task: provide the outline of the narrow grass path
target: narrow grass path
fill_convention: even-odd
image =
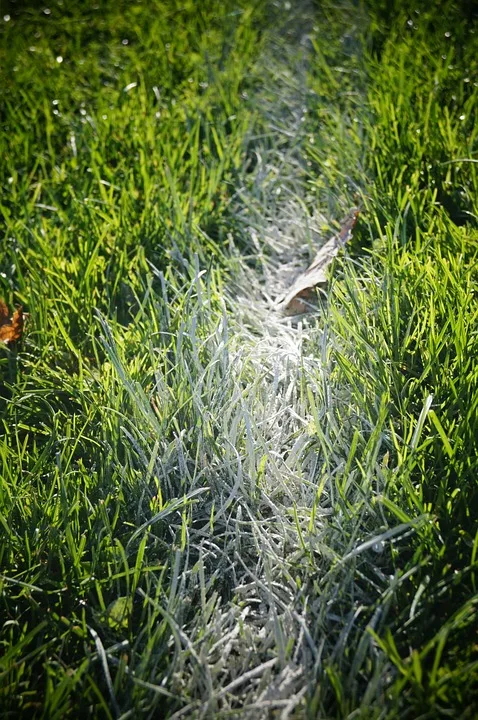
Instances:
[[[30,317],[22,346],[2,349],[0,543],[0,707],[6,717],[207,718],[475,718],[478,706],[476,636],[478,535],[473,510],[476,505],[478,368],[476,282],[478,191],[476,170],[477,22],[451,2],[438,9],[362,10],[350,4],[215,2],[110,3],[89,8],[67,1],[43,10],[22,9],[2,18],[0,51],[2,64],[1,205],[5,237],[0,253],[2,298],[25,305]],[[292,323],[275,312],[274,300],[357,200],[364,208],[350,249],[333,267],[329,290],[311,315]]]

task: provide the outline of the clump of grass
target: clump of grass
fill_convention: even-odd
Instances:
[[[345,266],[342,280],[338,277],[328,301],[333,408],[332,441],[317,423],[318,440],[325,462],[333,446],[347,471],[339,487],[359,486],[362,499],[344,506],[345,526],[352,535],[379,513],[385,532],[390,523],[414,529],[405,543],[393,541],[379,547],[378,563],[362,561],[361,574],[369,595],[364,623],[354,620],[357,656],[345,644],[328,672],[328,682],[345,716],[359,706],[366,718],[385,701],[389,715],[444,717],[449,713],[471,718],[476,709],[476,656],[470,643],[470,630],[476,620],[476,590],[474,583],[476,529],[470,510],[476,500],[476,342],[473,328],[477,311],[474,276],[477,248],[476,174],[474,170],[476,92],[467,74],[475,67],[473,30],[450,4],[442,19],[432,10],[420,14],[396,13],[377,51],[374,34],[370,49],[365,48],[369,71],[366,95],[353,94],[346,82],[344,95],[337,75],[326,75],[318,63],[313,86],[317,94],[334,92],[341,97],[341,116],[317,102],[322,122],[330,131],[316,134],[308,153],[320,166],[319,180],[312,180],[320,194],[343,178],[365,195],[362,232],[370,237],[371,257]],[[329,163],[331,134],[339,149]],[[339,587],[343,586],[345,569],[341,567]]]

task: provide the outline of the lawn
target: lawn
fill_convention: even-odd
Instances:
[[[0,20],[0,300],[26,313],[22,339],[0,345],[0,709],[4,718],[235,718],[403,720],[452,718],[472,720],[478,716],[478,272],[478,19],[465,3],[234,0],[54,1],[47,4],[3,2]],[[284,319],[273,304],[355,205],[361,210],[352,240],[329,269],[329,281],[310,314]]]

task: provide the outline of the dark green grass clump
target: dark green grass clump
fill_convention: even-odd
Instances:
[[[163,305],[169,316],[164,277],[173,281],[177,295],[185,294],[176,313],[187,312],[188,262],[196,255],[202,267],[225,266],[228,224],[225,215],[246,150],[254,114],[245,102],[261,40],[262,11],[235,3],[151,3],[53,3],[47,7],[23,7],[1,22],[2,101],[0,138],[3,234],[1,251],[2,295],[10,304],[21,303],[28,313],[27,336],[20,349],[1,349],[2,391],[1,588],[2,645],[0,705],[7,716],[65,717],[75,711],[113,715],[118,702],[140,708],[143,690],[133,691],[120,641],[136,638],[146,668],[149,645],[157,658],[141,678],[154,678],[156,662],[165,670],[170,650],[153,612],[135,595],[140,578],[164,577],[168,589],[173,581],[169,567],[174,533],[145,549],[146,534],[125,548],[138,521],[164,504],[150,492],[140,497],[151,481],[129,462],[130,453],[121,433],[125,406],[98,339],[100,328],[94,311],[102,311],[114,325],[132,329],[123,339],[126,358],[136,365],[138,379],[144,377],[146,357],[141,352],[162,328],[166,333],[165,352],[176,326],[160,319]],[[97,629],[106,647],[116,642],[118,655],[113,704]],[[148,285],[149,260],[165,275]],[[172,442],[175,407],[162,436]],[[188,500],[180,503],[187,528]],[[182,481],[170,494],[187,492]],[[169,491],[157,488],[167,502]],[[155,580],[153,595],[161,592]]]
[[[478,419],[478,368],[476,263],[478,258],[477,105],[476,25],[451,3],[437,11],[399,11],[386,18],[378,13],[365,47],[366,66],[351,54],[347,68],[324,74],[323,59],[314,72],[315,114],[322,127],[307,150],[320,176],[312,181],[322,197],[344,182],[365,195],[361,237],[370,247],[370,258],[344,268],[344,277],[336,282],[329,300],[331,330],[329,358],[338,399],[334,413],[340,439],[346,426],[355,431],[344,471],[337,476],[338,491],[352,482],[350,472],[364,488],[376,485],[371,508],[364,499],[351,506],[344,497],[344,510],[352,534],[364,514],[382,512],[382,522],[399,522],[415,529],[405,542],[390,545],[387,554],[378,556],[375,570],[361,568],[368,591],[380,599],[373,615],[374,604],[369,606],[369,634],[397,674],[384,696],[399,717],[474,717],[478,706],[476,623],[476,570],[478,539],[474,508],[478,502],[477,469]],[[360,661],[347,650],[350,684],[344,681],[344,659],[333,667],[331,685],[345,716],[355,708],[364,678],[369,684],[374,662],[360,674],[364,638],[358,643]],[[381,452],[370,458],[367,448],[379,432]],[[387,587],[371,590],[378,575]],[[362,716],[373,716],[366,700]],[[330,98],[330,107],[324,107],[323,97]],[[343,404],[344,387],[350,389]]]

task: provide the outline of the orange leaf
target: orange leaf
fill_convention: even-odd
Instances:
[[[8,308],[4,302],[0,299],[0,341],[7,343],[13,343],[19,341],[23,335],[24,318],[22,306],[15,310],[10,321]]]
[[[9,322],[9,312],[8,307],[3,300],[0,300],[0,326],[2,326],[7,323]]]

